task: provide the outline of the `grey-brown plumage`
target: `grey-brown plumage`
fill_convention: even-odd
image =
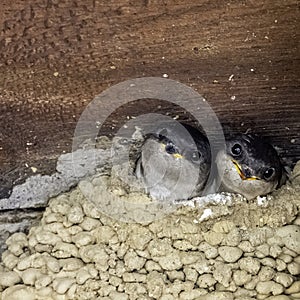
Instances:
[[[199,131],[193,127],[185,124],[166,124],[159,127],[155,132],[147,136],[141,150],[140,156],[136,165],[136,176],[142,181],[147,192],[154,198],[160,200],[177,200],[188,199],[199,194],[203,188],[209,175],[211,160],[209,144],[207,138]]]
[[[239,134],[229,139],[226,143],[226,151],[219,152],[217,156],[217,164],[222,184],[221,189],[224,191],[235,192],[243,195],[248,199],[252,199],[258,196],[265,195],[269,193],[281,185],[285,177],[285,172],[280,159],[275,149],[261,138],[257,136],[248,134]]]

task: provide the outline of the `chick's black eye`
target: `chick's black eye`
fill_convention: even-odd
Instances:
[[[263,176],[264,176],[264,179],[270,179],[275,172],[275,169],[273,168],[268,168],[270,169],[266,169]]]
[[[173,154],[177,152],[175,147],[174,144],[170,143],[168,143],[165,147],[165,151],[169,154]]]
[[[234,144],[232,148],[231,149],[232,154],[235,156],[237,156],[241,154],[242,152],[242,148],[240,144]]]

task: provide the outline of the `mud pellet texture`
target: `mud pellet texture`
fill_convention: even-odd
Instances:
[[[145,224],[125,223],[115,220],[100,212],[84,197],[79,188],[50,200],[49,204],[39,225],[31,229],[28,235],[17,233],[11,236],[6,242],[8,249],[3,253],[0,268],[0,290],[3,300],[26,299],[87,299],[91,300],[96,299],[157,299],[248,300],[261,299],[276,300],[299,299],[300,291],[300,232],[299,217],[300,197],[290,195],[292,188],[299,196],[299,186],[289,185],[285,190],[277,191],[268,206],[260,207],[256,204],[243,203],[209,206],[214,215],[206,220],[200,221],[204,207],[181,206],[175,211],[165,217]],[[261,218],[260,212],[264,212],[269,218],[261,221],[242,211],[240,205],[247,209],[257,208],[257,218]],[[289,194],[290,203],[278,202],[283,193]],[[273,212],[277,207],[282,207],[278,213]]]

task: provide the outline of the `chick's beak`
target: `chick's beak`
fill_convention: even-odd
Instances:
[[[174,153],[176,154],[173,154],[173,157],[177,159],[180,159],[184,157],[180,154],[178,153]]]
[[[242,169],[242,168],[237,161],[233,160],[232,161],[238,173],[242,180],[258,180],[261,178],[254,176],[247,177],[244,173]]]
[[[171,155],[176,159],[182,159],[183,157],[184,156],[179,153],[175,153]],[[162,143],[162,149],[165,150],[166,146],[166,145]]]

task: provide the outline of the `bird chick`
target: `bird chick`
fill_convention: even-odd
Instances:
[[[221,177],[221,190],[231,192],[242,194],[245,198],[250,199],[267,194],[271,192],[282,184],[285,178],[284,169],[280,159],[275,149],[261,138],[257,136],[248,134],[239,134],[230,139],[226,143],[226,151],[222,151],[218,153],[216,160],[218,171]]]
[[[158,128],[155,133],[150,134],[146,136],[143,146],[141,148],[141,152],[136,164],[136,175],[142,182],[147,192],[153,198],[160,200],[168,200],[173,201],[187,199],[199,194],[203,188],[207,180],[210,171],[211,157],[209,145],[207,138],[197,129],[186,124],[177,123],[177,125],[171,124],[166,124]]]

